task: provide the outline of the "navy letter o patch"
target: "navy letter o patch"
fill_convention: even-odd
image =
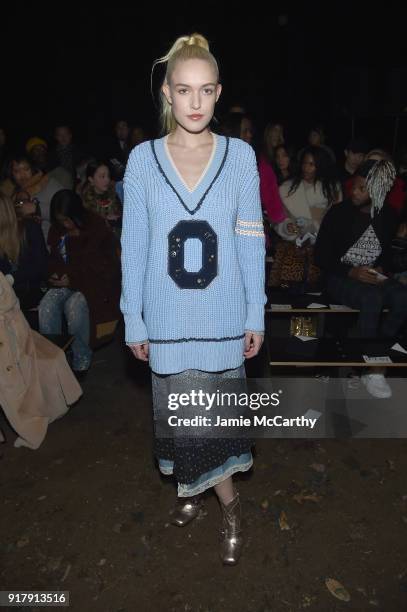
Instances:
[[[187,220],[178,222],[168,236],[168,273],[174,281],[180,288],[187,289],[203,289],[207,287],[217,275],[217,235],[209,224],[205,221]],[[201,240],[202,246],[202,266],[198,272],[188,272],[184,266],[184,246],[187,239],[194,238]]]

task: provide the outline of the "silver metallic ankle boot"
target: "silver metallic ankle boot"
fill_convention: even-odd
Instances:
[[[243,542],[241,534],[241,508],[239,494],[237,491],[235,496],[231,502],[225,506],[221,501],[222,517],[222,527],[220,531],[220,537],[221,541],[220,550],[220,556],[224,565],[236,565],[240,557]]]
[[[171,523],[177,526],[182,527],[190,523],[194,519],[199,516],[201,518],[207,514],[204,508],[204,501],[201,495],[197,495],[195,496],[186,498],[182,497],[177,497],[177,503],[173,512]]]

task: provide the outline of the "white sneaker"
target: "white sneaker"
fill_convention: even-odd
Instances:
[[[360,377],[362,381],[366,387],[367,391],[373,396],[377,398],[381,398],[383,399],[392,397],[392,392],[391,388],[388,384],[383,374],[373,373],[371,374],[365,374]]]

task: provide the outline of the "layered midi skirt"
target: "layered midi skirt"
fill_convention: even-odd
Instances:
[[[253,459],[251,449],[255,443],[252,439],[244,437],[191,437],[191,439],[181,438],[177,435],[162,437],[158,437],[156,424],[164,414],[168,414],[168,396],[181,388],[196,388],[201,383],[203,387],[208,385],[221,387],[223,382],[232,378],[241,379],[246,379],[244,363],[240,367],[219,372],[208,372],[190,369],[176,374],[163,375],[152,372],[152,385],[154,428],[154,437],[153,450],[161,473],[174,476],[178,484],[178,496],[185,497],[196,495],[221,482],[237,472],[243,472],[249,470],[253,463]]]

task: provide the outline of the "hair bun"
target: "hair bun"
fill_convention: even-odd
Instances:
[[[209,44],[206,38],[200,34],[198,33],[194,33],[189,36],[185,44],[189,46],[195,45],[196,46],[201,47],[209,51]]]

